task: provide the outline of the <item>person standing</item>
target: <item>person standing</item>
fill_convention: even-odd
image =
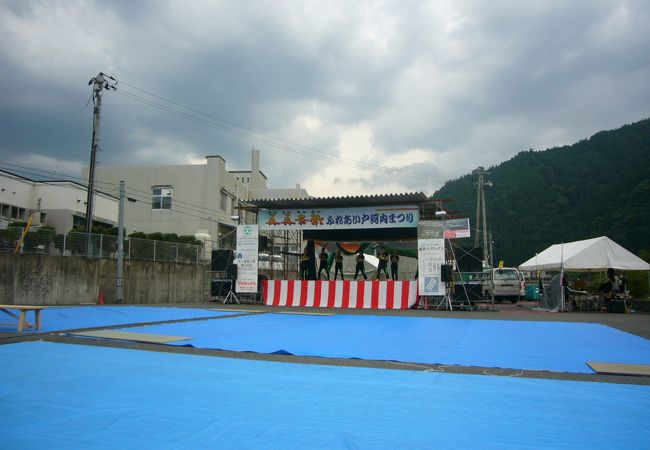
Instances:
[[[621,291],[621,285],[620,274],[614,274],[613,279],[613,284],[612,289],[614,293],[620,293]]]
[[[365,257],[362,250],[360,248],[359,250],[356,257],[356,261],[355,274],[353,279],[356,280],[358,274],[360,271],[366,281],[367,280],[367,276],[365,272],[364,264],[365,260]]]
[[[601,312],[606,312],[609,301],[615,298],[614,292],[615,278],[615,274],[614,269],[610,268],[607,271],[607,280],[599,286]]]
[[[344,280],[343,271],[343,257],[340,249],[336,251],[335,258],[335,275],[334,279],[336,280],[339,272],[340,271],[341,276],[341,280]]]
[[[328,266],[328,258],[329,256],[327,252],[325,247],[322,247],[319,256],[319,266],[317,278],[318,279],[320,280],[320,278],[322,270],[325,270],[327,276],[327,280],[331,279],[330,278],[330,274]]]
[[[619,292],[623,294],[628,294],[629,292],[629,285],[624,273],[620,272],[619,275]]]
[[[619,289],[619,283],[618,278],[614,269],[612,268],[608,268],[607,271],[607,282],[611,283],[611,292],[614,293],[618,293]]]
[[[391,263],[391,278],[396,281],[398,280],[398,272],[399,256],[396,251],[391,255],[390,259]]]
[[[379,261],[377,271],[377,278],[379,281],[381,272],[383,270],[386,279],[388,279],[388,268],[387,270],[388,263],[388,259],[389,259],[384,248],[382,248],[379,255],[378,259]]]
[[[309,276],[309,259],[310,259],[307,246],[305,247],[303,252],[300,258],[300,279],[303,280],[307,280]]]

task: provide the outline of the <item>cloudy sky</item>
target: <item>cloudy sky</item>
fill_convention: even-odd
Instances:
[[[647,0],[421,1],[280,0],[182,1],[143,0],[65,1],[0,0],[0,168],[28,167],[35,171],[80,177],[82,166],[89,164],[92,117],[89,80],[100,71],[115,76],[118,90],[103,95],[100,165],[137,165],[203,163],[206,155],[222,154],[230,170],[249,169],[251,147],[259,148],[270,187],[290,187],[299,182],[313,195],[354,195],[420,191],[431,194],[447,180],[509,159],[520,151],[571,144],[592,134],[650,117],[650,4]]]

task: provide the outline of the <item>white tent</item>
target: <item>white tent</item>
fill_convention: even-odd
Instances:
[[[603,271],[609,268],[620,270],[650,270],[650,264],[635,255],[603,235],[602,237],[553,245],[530,259],[519,266],[519,270],[528,271],[558,270],[571,271]]]

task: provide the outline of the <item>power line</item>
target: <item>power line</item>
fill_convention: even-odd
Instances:
[[[34,169],[23,166],[2,161],[0,161],[0,167],[6,166],[17,175],[24,174],[24,175],[48,178],[52,181],[71,181],[76,182],[85,187],[81,181],[84,181],[84,178],[65,174],[61,174],[69,179],[63,180],[58,177],[50,176],[51,172]],[[179,204],[187,207],[187,209],[214,214],[218,213],[218,211],[205,210],[202,206],[179,200],[174,200],[174,204]],[[103,193],[112,195],[112,191],[119,192],[119,186],[112,182],[96,180],[96,183],[103,186]],[[127,186],[130,192],[140,193],[150,200],[151,192],[139,190],[135,188]],[[56,184],[52,183],[48,183],[41,180],[29,180],[36,181],[40,183],[55,186]]]
[[[227,125],[220,125],[215,128],[248,139],[303,155],[333,162],[347,161],[356,166],[363,166],[364,168],[395,172],[396,171],[412,175],[427,177],[427,175],[419,174],[415,174],[397,169],[391,169],[367,163],[362,163],[352,159],[332,156],[323,157],[321,154],[314,154],[317,150],[288,141],[281,139],[244,127],[236,125],[190,107],[181,104],[145,90],[134,86],[125,82],[121,83],[154,97],[222,123]],[[137,99],[155,107],[160,106],[166,111],[176,114],[178,112],[156,102],[153,102],[137,95],[131,94],[133,99]],[[196,121],[197,117],[184,113],[180,113],[181,117]],[[206,121],[211,126],[215,126],[214,122]],[[199,123],[203,123],[203,119],[198,118]],[[301,152],[300,147],[308,151],[302,150]]]
[[[408,176],[429,179],[431,175],[407,171],[401,169],[384,167],[369,163],[360,162],[350,158],[339,157],[319,152],[312,148],[286,140],[278,138],[223,120],[211,115],[135,86],[119,79],[120,86],[116,92],[132,100],[169,113],[193,122],[244,138],[251,141],[320,160],[338,163],[383,173],[396,173]],[[137,91],[191,112],[187,113],[164,104],[147,98],[124,89],[122,84]],[[195,113],[204,117],[198,117]]]
[[[50,172],[37,170],[6,162],[0,161],[0,167],[8,168],[16,175],[21,176],[28,175],[49,178],[49,181],[45,180],[28,180],[50,186],[61,186],[55,182],[65,182],[69,181],[76,182],[83,187],[86,187],[82,184],[75,180],[84,180],[80,177],[76,177],[68,175],[63,175],[70,178],[69,180],[63,180],[58,177],[54,177],[50,176]],[[173,207],[170,211],[177,214],[200,219],[210,222],[218,223],[220,222],[212,217],[218,215],[219,211],[206,209],[200,206],[178,200],[173,200]],[[132,188],[127,188],[127,195],[143,205],[151,205],[151,193]],[[114,183],[96,180],[96,183],[103,186],[101,193],[112,195],[108,188],[115,190],[120,188]]]

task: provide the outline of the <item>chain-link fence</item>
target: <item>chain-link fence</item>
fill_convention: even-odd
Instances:
[[[71,232],[63,234],[57,234],[53,229],[47,228],[34,229],[29,231],[20,245],[24,228],[9,227],[0,231],[0,253],[41,254],[56,256],[82,256],[96,258],[117,258],[118,242],[118,237],[109,235]],[[176,262],[195,263],[201,262],[204,254],[202,245],[189,244],[134,238],[124,238],[124,259],[131,259]]]

